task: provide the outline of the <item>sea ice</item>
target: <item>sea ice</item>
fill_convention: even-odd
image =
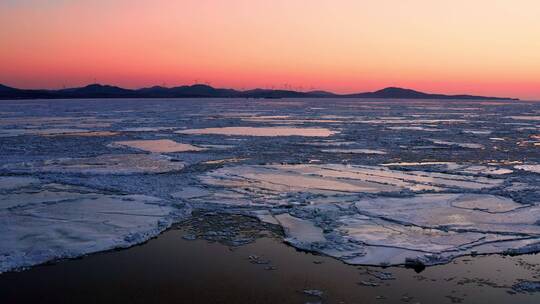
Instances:
[[[167,153],[178,152],[201,151],[206,149],[202,148],[188,144],[178,143],[174,141],[166,139],[162,139],[160,140],[142,140],[120,141],[114,142],[112,145],[119,146],[129,147],[145,151],[155,153]]]
[[[331,256],[351,264],[385,265],[445,263],[458,256],[471,254],[540,252],[540,193],[538,183],[538,120],[539,106],[533,103],[460,101],[376,101],[349,99],[329,103],[325,99],[265,100],[231,99],[201,99],[194,103],[188,100],[106,100],[15,101],[0,104],[0,236],[0,259],[3,271],[50,260],[135,244],[161,231],[191,207],[205,211],[247,215],[283,228],[287,242],[293,246]],[[206,238],[220,226],[234,226],[236,222],[209,221],[203,223],[207,228]],[[198,134],[217,135],[200,137],[194,146],[187,146],[186,136]],[[159,153],[187,151],[198,151],[183,154],[185,161]],[[377,153],[368,157],[347,157],[337,153]],[[434,142],[419,137],[419,132],[431,132]],[[116,142],[117,149],[111,149],[107,142]],[[239,238],[231,243],[244,244]],[[158,197],[139,196],[134,193]]]
[[[445,263],[454,258],[462,255],[505,252],[518,248],[535,248],[540,245],[540,227],[535,223],[540,213],[540,208],[520,205],[508,199],[487,195],[427,194],[408,198],[394,198],[364,199],[354,204],[352,208],[341,207],[344,211],[336,213],[336,209],[318,208],[307,214],[305,220],[284,215],[279,216],[293,222],[279,222],[284,225],[288,242],[297,247],[333,256],[351,264],[390,265],[404,264],[413,261],[427,265]]]
[[[502,185],[503,180],[492,178],[457,175],[433,172],[391,170],[384,167],[368,166],[351,166],[330,164],[326,165],[308,164],[310,165],[278,165],[256,166],[240,166],[232,168],[224,168],[213,171],[200,177],[204,183],[238,188],[239,193],[245,187],[255,188],[267,192],[303,192],[307,191],[317,193],[373,193],[411,191],[442,191],[446,189],[465,189],[469,190],[494,188]]]
[[[209,191],[199,187],[187,186],[182,188],[178,191],[171,194],[172,198],[189,199],[206,196],[209,194]]]
[[[129,128],[125,128],[120,131],[129,132],[153,132],[166,131],[173,130],[176,128],[170,127],[133,127]]]
[[[515,166],[516,169],[533,172],[535,173],[539,173],[540,175],[540,165],[538,164],[533,164],[529,165],[519,165]]]
[[[458,193],[423,194],[426,190],[439,192],[448,191],[459,191],[464,192],[501,187],[504,180],[479,176],[484,170],[470,170],[471,176],[422,171],[401,171],[372,166],[327,165],[285,165],[241,166],[217,169],[201,177],[201,181],[209,186],[201,196],[194,197],[193,202],[208,203],[216,205],[243,206],[253,207],[251,214],[266,222],[277,223],[283,227],[287,242],[296,247],[321,253],[338,258],[350,264],[389,265],[416,263],[428,265],[445,263],[458,256],[479,253],[500,253],[514,250],[533,251],[540,245],[539,206],[519,204],[509,198],[490,194]],[[418,193],[408,197],[400,194],[396,197],[365,198],[365,194],[387,192],[400,193],[404,190]],[[213,186],[224,187],[236,195],[234,200],[225,200]],[[274,209],[256,210],[257,206]]]
[[[39,162],[19,163],[5,165],[4,168],[17,172],[37,172],[60,173],[102,174],[108,174],[115,175],[145,173],[161,173],[181,170],[185,165],[180,162],[172,162],[169,157],[153,154],[115,154],[111,155],[104,155],[86,158],[64,158]]]
[[[304,243],[309,244],[326,241],[321,228],[315,226],[312,222],[298,218],[292,216],[288,214],[282,214],[275,216],[277,221],[283,228],[287,237],[286,241],[287,241],[301,248],[305,248],[306,245],[302,245],[299,243]]]
[[[509,174],[513,172],[513,170],[505,168],[501,168],[496,166],[476,165],[468,164],[459,164],[451,162],[431,162],[406,162],[386,163],[381,165],[391,167],[408,167],[433,166],[440,167],[444,169],[453,173],[463,173],[476,175],[480,174],[485,175],[502,175]]]
[[[514,120],[525,120],[536,121],[540,121],[540,116],[533,116],[522,115],[518,116],[510,116],[508,117]]]
[[[114,136],[122,134],[120,132],[106,131],[90,131],[86,132],[77,132],[63,133],[51,135],[48,136],[70,136],[89,137],[99,137]]]
[[[380,118],[382,119],[354,121],[358,123],[377,124],[415,124],[413,125],[422,124],[445,124],[462,123],[466,123],[469,121],[462,119],[406,119],[396,118],[392,119],[386,118]]]
[[[483,149],[484,147],[483,145],[474,143],[462,143],[447,141],[444,140],[430,139],[434,144],[450,146],[456,146],[464,148],[473,149]]]
[[[55,128],[51,129],[0,129],[0,137],[10,137],[26,135],[38,135],[42,136],[57,135],[76,134],[79,133],[86,133],[91,131],[83,129],[64,129]]]
[[[463,133],[471,134],[476,135],[488,135],[492,133],[492,131],[490,130],[463,130]]]
[[[383,155],[388,154],[384,151],[371,149],[323,149],[322,152],[329,153],[334,153],[353,154],[374,154]]]
[[[0,176],[0,191],[3,190],[10,190],[29,186],[35,184],[39,183],[39,180],[35,178],[29,177],[6,176],[5,176]]]
[[[454,164],[450,162],[431,161],[427,161],[425,162],[403,162],[387,163],[381,164],[384,166],[405,166],[403,167],[410,166],[426,166],[437,165],[441,165]]]
[[[417,126],[395,126],[391,127],[387,127],[387,129],[393,130],[397,130],[416,131],[437,132],[443,131],[444,130],[433,128],[429,128]]]
[[[356,144],[356,142],[350,141],[328,140],[322,140],[324,141],[308,142],[304,143],[307,145],[320,146],[345,146],[352,145]]]
[[[109,195],[92,192],[78,193],[79,188],[62,187],[56,190],[54,188],[47,192],[31,190],[11,194],[12,198],[3,198],[0,202],[0,252],[0,273],[11,270],[43,263],[54,259],[75,257],[86,254],[110,249],[127,247],[143,242],[167,228],[175,221],[186,216],[190,209],[180,204],[174,205],[153,197],[141,195]]]
[[[194,134],[199,135],[212,134],[234,136],[261,136],[265,137],[284,136],[293,136],[316,137],[327,137],[338,133],[340,132],[322,128],[304,128],[282,127],[223,127],[221,128],[211,128],[195,129],[181,130],[174,132],[181,134]]]

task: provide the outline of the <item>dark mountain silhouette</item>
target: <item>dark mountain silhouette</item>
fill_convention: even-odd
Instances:
[[[361,93],[351,94],[346,95],[346,97],[363,98],[383,98],[406,99],[515,99],[513,98],[488,97],[484,96],[464,95],[452,95],[436,94],[432,94],[416,91],[411,89],[407,89],[395,87],[389,87],[378,91],[372,92]]]
[[[389,87],[378,91],[372,92],[349,94],[348,96],[352,97],[361,98],[425,98],[431,95],[436,95],[434,94],[429,94],[413,90],[394,87]]]
[[[336,97],[340,97],[336,94],[331,92],[323,91],[310,91],[306,93],[311,97],[329,97],[327,98]]]
[[[16,89],[0,84],[0,92],[8,92],[16,90]]]
[[[308,97],[307,93],[287,90],[281,90],[261,89],[256,89],[252,90],[241,92],[241,97],[254,98],[293,98]]]
[[[57,94],[66,98],[78,98],[81,96],[84,98],[103,98],[126,97],[136,97],[137,94],[133,90],[125,89],[119,87],[107,85],[91,84],[84,87],[76,88],[71,88],[54,91],[52,92]]]
[[[167,88],[168,87],[157,86],[132,90],[110,85],[92,84],[83,87],[54,90],[35,90],[19,89],[6,86],[0,84],[0,99],[36,99],[40,98],[47,99],[78,98],[266,98],[270,99],[281,98],[375,98],[398,99],[442,99],[495,100],[507,100],[513,98],[479,96],[469,95],[454,95],[434,94],[426,93],[404,88],[390,87],[374,92],[370,92],[350,94],[336,94],[331,92],[321,91],[312,91],[306,92],[287,90],[261,89],[257,89],[242,91],[231,89],[219,88],[215,88],[208,85],[200,84]]]
[[[4,85],[0,84],[0,99],[24,99],[47,98],[53,98],[48,91],[44,90],[26,90],[9,87]]]
[[[198,98],[227,97],[231,97],[238,96],[241,92],[231,89],[220,89],[214,88],[210,86],[201,84],[195,84],[197,85],[175,87],[169,88],[158,86],[148,88],[144,88],[136,90],[137,94],[147,98],[167,98],[188,97]]]

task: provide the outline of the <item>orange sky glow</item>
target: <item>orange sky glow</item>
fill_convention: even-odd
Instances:
[[[195,1],[137,0],[1,0],[0,5],[0,83],[20,88],[55,88],[78,86],[96,82],[132,88],[155,85],[174,86],[198,82],[220,87],[247,89],[258,87],[304,90],[327,90],[344,93],[376,90],[388,86],[401,86],[429,92],[452,93],[466,93],[540,100],[540,0],[473,0],[435,1],[431,0],[325,1],[199,0]]]

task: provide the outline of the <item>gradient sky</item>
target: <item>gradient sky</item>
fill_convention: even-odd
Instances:
[[[158,84],[170,86],[203,82],[219,87],[250,88],[259,87],[292,88],[301,90],[320,89],[342,92],[370,91],[389,86],[402,86],[430,92],[479,94],[517,97],[540,100],[540,0],[464,0],[442,1],[427,0],[327,1],[199,0],[195,1],[135,0],[0,0],[0,83],[21,88],[60,88],[98,82],[133,88]]]

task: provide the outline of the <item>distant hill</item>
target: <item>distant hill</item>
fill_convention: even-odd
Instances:
[[[16,89],[0,84],[0,92],[8,92],[16,90]]]
[[[55,91],[51,91],[51,93],[59,95],[58,99],[59,98],[103,98],[136,97],[137,94],[133,90],[125,89],[119,87],[107,85],[92,84],[84,87],[64,89]]]
[[[47,99],[92,98],[266,98],[270,99],[285,98],[366,98],[405,99],[456,99],[479,100],[518,100],[513,98],[466,95],[450,95],[426,93],[404,88],[390,87],[378,91],[350,94],[339,94],[323,91],[315,91],[305,92],[289,90],[257,89],[242,91],[232,89],[216,88],[202,84],[197,84],[188,86],[168,87],[156,86],[132,90],[110,85],[92,84],[83,87],[54,90],[30,90],[13,88],[0,84],[0,99],[36,99],[40,98]]]
[[[346,97],[361,98],[380,98],[403,99],[478,99],[482,100],[487,99],[496,100],[505,99],[518,100],[514,98],[494,97],[479,96],[469,95],[455,95],[433,94],[416,91],[411,89],[407,89],[395,87],[389,87],[373,92],[359,93],[346,95]]]

